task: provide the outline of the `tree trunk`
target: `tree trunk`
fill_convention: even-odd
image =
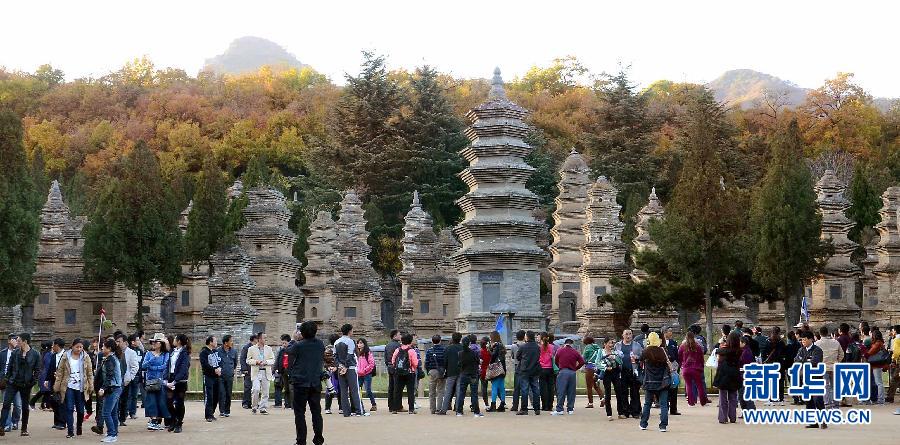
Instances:
[[[139,281],[137,292],[137,309],[135,317],[136,332],[143,329],[142,323],[143,319],[142,313],[143,301],[143,293],[144,283]]]
[[[707,339],[707,343],[711,345],[714,341],[713,332],[713,320],[712,316],[713,312],[713,305],[711,293],[709,286],[704,290],[705,302],[706,329]]]
[[[784,315],[786,332],[792,329],[795,324],[799,321],[800,317],[799,311],[801,307],[801,302],[802,298],[797,291],[798,290],[796,285],[789,283],[785,283],[784,288],[785,313]],[[802,293],[802,286],[800,286],[800,290]]]

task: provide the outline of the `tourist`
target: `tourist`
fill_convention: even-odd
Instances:
[[[633,341],[636,343],[640,344],[642,348],[646,347],[646,341],[647,337],[650,332],[650,327],[648,323],[643,323],[640,327],[640,333],[634,336]]]
[[[702,378],[704,371],[704,355],[701,347],[697,342],[693,331],[689,329],[685,335],[685,341],[679,346],[678,353],[678,361],[681,365],[682,376],[684,380],[688,406],[695,406],[698,400],[702,407],[706,405],[707,398],[705,385]]]
[[[890,385],[884,400],[888,403],[894,403],[897,391],[900,386],[900,325],[894,325],[891,329],[890,336],[891,340],[890,344],[891,360],[889,367],[889,377]],[[900,408],[895,410],[894,414],[900,415]]]
[[[128,386],[127,391],[128,396],[124,403],[127,416],[132,420],[137,419],[137,400],[139,395],[143,394],[142,387],[143,380],[142,371],[140,371],[140,364],[142,363],[145,352],[143,346],[140,342],[140,337],[136,334],[132,334],[127,337],[128,348],[135,353],[137,360],[138,370]],[[143,397],[140,399],[143,401]]]
[[[121,352],[120,360],[124,373],[122,387],[122,393],[119,398],[118,407],[118,412],[119,426],[126,426],[125,421],[128,416],[128,401],[130,397],[130,390],[131,384],[137,376],[140,370],[140,359],[137,353],[129,347],[128,337],[121,333],[114,337]]]
[[[814,343],[823,351],[823,361],[826,365],[826,374],[825,378],[826,388],[826,393],[824,400],[826,408],[831,408],[833,404],[839,403],[839,400],[833,400],[833,390],[832,388],[834,364],[843,362],[844,350],[841,345],[829,332],[827,326],[821,326],[819,330],[820,339]]]
[[[794,361],[801,363],[809,363],[814,367],[823,362],[823,350],[814,344],[814,334],[810,331],[803,331],[800,336],[801,346]],[[823,396],[812,396],[810,400],[806,402],[806,409],[812,409],[825,410],[824,401]],[[808,428],[820,428],[820,424],[812,424],[805,426]],[[827,428],[827,424],[822,423],[821,428]]]
[[[771,346],[769,340],[770,339],[763,334],[763,327],[757,326],[754,328],[755,336],[752,338],[759,344],[759,354],[756,356],[759,357],[761,361],[766,358],[769,354]]]
[[[701,348],[703,352],[704,356],[709,353],[709,344],[707,339],[702,334],[702,330],[700,326],[694,323],[689,329],[694,335],[695,340]],[[706,388],[705,372],[701,374],[701,383],[704,388]],[[708,404],[712,402],[708,397],[707,393],[706,400],[697,399]],[[695,393],[695,397],[697,397],[696,388],[694,388]]]
[[[598,380],[602,381],[604,390],[604,398],[602,404],[605,408],[608,420],[613,422],[611,399],[613,390],[615,390],[618,399],[621,389],[620,384],[620,380],[622,365],[622,354],[614,349],[616,339],[611,336],[605,340],[602,348],[597,354],[595,375]],[[625,414],[621,409],[621,403],[617,409],[618,418],[626,418]]]
[[[756,358],[748,342],[753,338],[745,333],[740,338],[741,355],[740,358],[740,365],[741,375],[743,375],[743,368],[748,364],[756,362]],[[741,409],[741,414],[739,417],[743,418],[743,411],[749,409],[756,409],[754,400],[749,400],[744,397],[743,384],[742,380],[742,387],[739,391],[739,405]]]
[[[282,407],[286,409],[292,406],[290,396],[290,391],[291,387],[288,381],[287,369],[288,363],[287,349],[293,340],[289,334],[282,334],[280,338],[280,347],[276,352],[276,361],[273,373],[275,384],[275,407]]]
[[[480,411],[478,397],[478,385],[479,381],[478,376],[479,360],[478,353],[471,349],[472,341],[472,336],[466,336],[462,341],[462,351],[459,352],[459,363],[460,371],[457,395],[455,408],[456,416],[460,417],[463,416],[463,405],[467,390],[470,391],[470,406],[475,418],[485,417]]]
[[[98,337],[96,344],[96,357],[94,363],[94,376],[95,400],[96,408],[95,425],[91,427],[91,431],[99,435],[105,436],[104,430],[105,424],[105,420],[103,416],[103,410],[104,402],[103,398],[96,395],[98,389],[102,387],[102,379],[101,364],[105,355],[103,349],[103,345],[108,337]]]
[[[507,374],[506,357],[506,348],[500,336],[499,332],[495,330],[490,333],[490,352],[488,369],[491,374],[490,368],[499,369],[499,374],[493,371],[495,375],[486,375],[491,386],[491,403],[488,411],[506,412],[505,397],[506,393],[505,380]],[[499,398],[499,404],[496,402]]]
[[[631,329],[625,329],[622,336],[622,340],[615,344],[615,350],[621,354],[623,362],[620,380],[620,384],[621,392],[617,391],[617,403],[620,404],[619,411],[624,412],[626,417],[630,417],[637,418],[641,413],[641,407],[639,391],[640,387],[640,383],[637,377],[641,366],[640,359],[643,352],[642,344],[633,341]]]
[[[519,347],[524,343],[526,332],[520,329],[515,333],[516,341],[510,346],[510,355],[513,360],[514,372],[513,377],[512,410],[514,412],[518,412],[519,408],[520,389],[519,386],[519,375],[518,370],[519,362],[517,357]]]
[[[144,382],[144,398],[142,399],[145,412],[145,416],[149,418],[146,430],[156,431],[164,429],[162,421],[171,417],[167,404],[167,389],[164,381],[167,376],[169,357],[169,342],[163,334],[157,333],[150,339],[150,350],[146,352],[141,364],[141,370],[145,373]]]
[[[251,408],[253,414],[259,413],[266,416],[268,413],[269,386],[273,379],[273,368],[275,361],[274,353],[271,347],[266,344],[266,333],[260,332],[256,334],[257,340],[257,344],[248,348],[247,358],[247,362],[250,367],[250,374],[252,382],[252,395]]]
[[[451,343],[447,347],[444,353],[443,367],[445,371],[445,376],[444,395],[441,406],[437,414],[444,415],[450,410],[452,400],[457,393],[460,370],[460,354],[463,349],[461,343],[462,335],[455,331],[451,336]]]
[[[520,408],[517,412],[517,415],[528,415],[528,400],[529,392],[531,395],[533,408],[536,415],[540,415],[541,408],[540,399],[540,385],[541,369],[540,360],[541,350],[535,340],[535,333],[529,330],[525,335],[525,341],[519,346],[515,357],[518,363],[516,367],[516,371],[520,387]]]
[[[335,342],[335,360],[338,366],[338,375],[340,387],[340,406],[343,412],[344,417],[348,417],[352,415],[362,415],[367,416],[370,414],[364,410],[360,398],[358,377],[356,371],[357,367],[356,350],[356,342],[352,339],[353,333],[353,327],[349,324],[344,324],[341,328],[342,336]],[[415,388],[415,380],[413,379],[412,383]],[[414,405],[409,409],[414,410]]]
[[[780,372],[779,389],[777,403],[782,406],[784,405],[785,384],[787,383],[787,370],[790,367],[786,365],[787,353],[787,347],[781,336],[781,328],[777,326],[772,328],[770,336],[768,339],[768,352],[767,356],[763,358],[763,362],[767,364],[780,364],[779,374]],[[767,401],[766,404],[770,406],[775,405],[775,401]]]
[[[31,390],[35,384],[40,365],[40,357],[37,351],[30,347],[31,338],[29,333],[22,333],[18,338],[18,347],[10,354],[8,367],[5,374],[6,384],[3,401],[2,412],[0,416],[0,425],[6,425],[10,415],[11,406],[18,395],[20,401],[29,401]],[[29,407],[27,403],[21,407],[21,436],[30,436],[27,430],[29,415]],[[5,428],[0,430],[0,436],[5,435]]]
[[[97,393],[99,398],[103,399],[103,405],[101,413],[106,429],[106,436],[101,441],[105,443],[113,443],[117,441],[119,423],[118,414],[118,402],[122,393],[123,377],[120,357],[122,352],[114,339],[110,338],[103,342],[103,358],[98,368],[100,375],[100,382]]]
[[[62,419],[59,405],[52,396],[55,379],[55,372],[57,368],[59,353],[63,350],[64,342],[61,338],[57,338],[51,342],[42,342],[41,363],[38,379],[38,392],[29,402],[30,408],[33,409],[37,399],[41,399],[41,409],[48,409],[54,412],[53,418],[54,422],[52,428],[60,430],[65,428],[65,421]]]
[[[445,369],[443,364],[445,360],[445,348],[441,343],[442,340],[440,334],[435,334],[432,338],[432,347],[427,350],[425,354],[425,369],[429,378],[429,405],[431,414],[435,414],[442,408],[446,382],[445,375]],[[374,397],[372,400],[374,407]]]
[[[585,379],[585,383],[587,390],[588,403],[585,408],[588,409],[593,409],[593,394],[596,392],[600,401],[600,406],[604,407],[603,391],[601,390],[596,377],[596,366],[601,356],[601,352],[602,348],[597,344],[592,336],[588,335],[583,340],[584,345],[583,356],[586,362],[584,366]]]
[[[208,336],[205,341],[205,345],[201,350],[199,357],[202,373],[204,397],[204,401],[205,421],[210,422],[217,420],[214,415],[216,408],[219,404],[219,400],[220,396],[219,391],[222,372],[221,365],[221,361],[218,351],[217,339],[213,336]]]
[[[331,408],[333,399],[339,394],[339,388],[337,374],[337,366],[334,352],[335,344],[340,337],[338,334],[331,334],[328,339],[328,343],[323,354],[324,365],[328,375],[326,381],[325,409],[324,414],[332,414]],[[338,404],[340,410],[340,401]]]
[[[413,349],[413,336],[407,333],[402,335],[401,340],[401,346],[394,351],[390,360],[391,365],[394,370],[394,386],[395,390],[394,395],[394,406],[401,406],[401,401],[396,399],[402,398],[403,390],[407,390],[408,402],[408,410],[409,414],[416,414],[415,409],[415,374],[419,364],[418,356]]]
[[[739,331],[729,332],[728,337],[724,339],[716,350],[717,358],[717,366],[713,385],[719,389],[719,407],[718,420],[720,424],[735,423],[737,418],[738,392],[741,387],[740,363],[742,352],[740,344],[741,336]]]
[[[782,368],[789,369],[793,364],[795,358],[801,347],[801,345],[795,331],[789,330],[787,333],[787,338],[785,344],[785,360]],[[793,396],[793,405],[801,405],[800,397]]]
[[[377,375],[377,371],[374,356],[370,349],[368,342],[365,338],[360,337],[356,343],[356,354],[358,363],[357,368],[357,373],[360,380],[360,392],[365,391],[365,395],[370,401],[370,412],[378,411],[375,397],[372,388],[372,380]]]
[[[870,363],[873,382],[877,391],[873,395],[872,399],[878,404],[881,405],[885,403],[886,395],[885,390],[883,373],[887,370],[891,363],[890,356],[885,356],[884,357],[885,343],[881,332],[873,329],[871,332],[871,345],[865,353],[866,360]],[[877,359],[884,356],[883,360],[878,361]]]
[[[82,340],[78,337],[73,343],[58,367],[56,372],[55,379],[54,391],[58,396],[63,409],[67,431],[67,438],[72,438],[76,435],[81,436],[83,432],[82,430],[85,402],[93,389],[93,371],[91,361],[87,358]],[[73,411],[77,413],[73,418]]]
[[[540,394],[541,404],[540,409],[543,411],[552,411],[553,396],[555,383],[555,374],[553,364],[553,357],[555,353],[555,345],[553,345],[552,335],[548,333],[542,333],[540,337],[540,357],[539,361],[540,367]]]
[[[247,355],[249,348],[256,345],[258,341],[256,334],[252,334],[247,344],[242,347],[239,358],[241,374],[243,378],[242,409],[250,409],[251,406],[252,382],[250,371],[250,366],[247,360]]]
[[[641,360],[644,366],[643,381],[645,392],[645,397],[639,425],[641,430],[647,430],[652,400],[658,400],[660,407],[660,415],[659,432],[666,432],[667,430],[669,412],[668,407],[669,388],[672,384],[671,375],[673,370],[665,350],[661,347],[662,341],[656,332],[650,332],[646,340],[647,347],[642,351]]]
[[[663,331],[663,344],[662,346],[666,353],[673,372],[677,375],[680,369],[680,361],[678,353],[679,344],[674,339],[674,333],[672,327],[666,327]],[[668,402],[669,406],[669,415],[680,415],[677,409],[677,395],[678,385],[669,385],[669,392]]]
[[[862,342],[866,347],[870,347],[871,343],[871,331],[869,323],[866,321],[860,321],[858,325],[858,331],[861,332],[860,338]]]
[[[172,417],[172,419],[169,427],[169,431],[176,433],[182,432],[185,414],[185,406],[184,406],[188,383],[190,364],[191,345],[187,336],[183,334],[179,334],[172,340],[173,350],[169,358],[168,376],[166,380],[168,403],[168,409]]]
[[[392,414],[399,411],[403,408],[398,406],[393,406],[393,401],[396,399],[395,394],[396,389],[394,386],[394,371],[391,366],[390,360],[395,350],[400,347],[400,342],[401,334],[399,330],[394,329],[390,331],[390,340],[385,347],[384,352],[384,362],[388,372],[388,409]]]
[[[230,417],[231,401],[235,373],[238,363],[238,357],[237,352],[233,346],[233,339],[231,335],[227,334],[222,337],[222,344],[217,351],[220,358],[220,367],[222,372],[219,380],[220,384],[219,391],[219,413],[221,417]]]
[[[18,346],[18,337],[14,334],[9,333],[6,348],[0,351],[0,368],[3,372],[2,376],[6,376],[8,370],[14,358],[13,356],[14,352]],[[18,429],[18,424],[21,413],[21,400],[17,392],[14,397],[12,415],[7,418],[6,422],[0,423],[0,428],[7,432]],[[12,392],[12,389],[0,389],[0,404],[5,397],[6,390]]]
[[[555,355],[554,360],[559,370],[556,381],[557,389],[556,391],[557,397],[556,409],[550,414],[555,415],[564,415],[563,404],[566,403],[566,413],[570,415],[574,414],[574,410],[577,379],[577,372],[585,364],[585,360],[579,352],[572,347],[574,341],[570,338],[565,340],[563,347],[559,349]]]
[[[320,445],[324,444],[323,429],[323,422],[321,406],[322,379],[324,364],[325,346],[322,341],[316,338],[317,328],[315,322],[305,321],[299,325],[298,329],[301,339],[292,343],[288,348],[288,372],[289,380],[292,385],[292,405],[294,414],[296,437],[295,445],[306,445],[307,428],[305,416],[307,407],[309,408],[313,429],[313,445]]]
[[[481,397],[484,405],[488,407],[488,400],[487,391],[489,384],[486,376],[488,367],[489,367],[491,359],[491,355],[489,343],[490,339],[487,337],[482,337],[478,344],[479,346],[478,353],[480,366],[479,367],[479,376]]]

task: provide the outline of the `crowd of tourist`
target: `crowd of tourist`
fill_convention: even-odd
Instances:
[[[651,408],[659,408],[659,431],[667,431],[670,416],[678,414],[678,383],[683,379],[687,405],[710,404],[704,368],[716,368],[711,385],[719,391],[718,420],[721,424],[736,423],[739,410],[755,409],[755,401],[743,399],[741,368],[750,363],[781,363],[781,389],[766,405],[785,405],[787,371],[794,362],[825,363],[870,362],[873,397],[862,404],[893,403],[900,381],[900,325],[892,328],[887,342],[882,331],[863,322],[854,330],[844,322],[834,333],[824,326],[815,331],[801,323],[785,335],[775,326],[766,336],[762,328],[745,327],[740,321],[722,326],[719,341],[707,341],[696,324],[688,328],[681,342],[675,340],[671,327],[654,332],[645,323],[636,337],[626,328],[619,339],[583,337],[583,351],[576,350],[572,337],[557,342],[552,333],[518,331],[512,344],[506,345],[497,331],[479,339],[476,335],[451,334],[449,342],[435,334],[423,352],[415,335],[394,330],[384,348],[383,368],[388,374],[387,410],[392,414],[420,412],[415,398],[420,384],[428,386],[430,414],[464,416],[465,410],[477,418],[507,411],[506,375],[511,373],[513,385],[509,410],[519,415],[548,413],[557,417],[574,413],[577,380],[584,379],[588,397],[586,409],[594,409],[594,394],[609,420],[635,418],[641,429],[648,429]],[[32,347],[30,334],[9,335],[6,349],[0,350],[0,386],[3,392],[0,435],[16,430],[28,437],[29,413],[36,404],[53,413],[53,429],[66,431],[68,439],[83,435],[83,424],[95,416],[90,429],[108,443],[117,441],[119,429],[137,418],[137,400],[141,401],[148,431],[183,431],[192,346],[187,335],[167,336],[158,332],[149,339],[140,331],[69,342],[59,338],[41,345],[41,352]],[[265,332],[255,333],[245,345],[235,346],[231,335],[207,337],[198,357],[202,373],[205,419],[208,423],[231,415],[233,381],[238,374],[243,378],[242,407],[262,416],[269,414],[270,386],[274,386],[274,408],[294,408],[297,443],[306,444],[306,410],[312,415],[313,444],[323,444],[322,415],[336,411],[345,417],[370,415],[378,409],[371,385],[379,367],[366,339],[356,337],[349,323],[322,343],[314,322],[303,322],[292,335],[284,334],[274,349]],[[803,402],[795,398],[791,403],[817,409],[851,406],[848,399],[834,400],[828,395]],[[826,424],[812,424],[808,428],[827,428]],[[615,417],[611,396],[616,393]],[[886,389],[884,371],[889,373]]]

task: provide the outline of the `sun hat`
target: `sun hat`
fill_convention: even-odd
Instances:
[[[647,341],[649,346],[660,346],[662,342],[661,341],[659,336],[657,332],[652,332],[647,336]]]
[[[150,340],[150,342],[167,341],[166,336],[162,333],[156,333]]]

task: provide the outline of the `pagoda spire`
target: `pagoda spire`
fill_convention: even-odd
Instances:
[[[506,95],[501,74],[501,71],[499,67],[495,67],[491,84],[491,89],[488,96],[489,100],[498,99],[506,99]]]

